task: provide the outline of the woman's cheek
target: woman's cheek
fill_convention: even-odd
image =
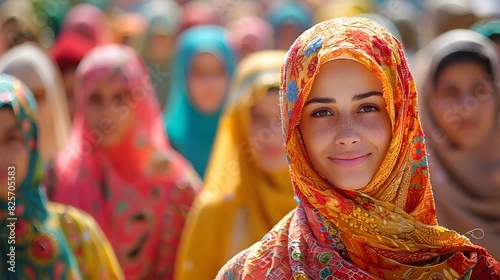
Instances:
[[[379,146],[378,148],[385,148],[389,143],[391,139],[391,127],[389,117],[382,114],[380,114],[375,116],[366,118],[364,119],[357,125],[356,130],[363,135],[365,139]]]

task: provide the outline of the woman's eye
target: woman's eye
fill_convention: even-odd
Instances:
[[[489,85],[479,85],[475,88],[474,92],[474,96],[478,97],[479,98],[486,98],[494,92],[493,87]]]
[[[92,94],[90,95],[88,100],[89,104],[97,105],[101,103],[102,103],[102,99],[100,95],[96,94]]]
[[[362,106],[359,110],[359,112],[364,113],[366,113],[378,111],[378,108],[376,106],[370,105],[364,105],[366,106]]]
[[[8,143],[12,144],[13,143],[22,143],[23,141],[23,136],[21,132],[17,133],[14,134],[10,135],[9,135],[5,138],[5,142]]]
[[[440,92],[440,97],[443,98],[456,98],[460,95],[459,94],[458,90],[448,89],[447,89]]]
[[[329,111],[327,110],[322,109],[324,110],[318,110],[313,112],[312,115],[313,117],[318,118],[334,115]]]

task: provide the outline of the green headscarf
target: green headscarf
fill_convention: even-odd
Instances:
[[[218,26],[199,26],[186,30],[179,38],[178,43],[174,57],[171,90],[169,100],[164,111],[164,115],[167,133],[173,147],[192,163],[196,171],[203,177],[206,165],[208,161],[216,131],[219,118],[221,112],[222,104],[217,112],[210,114],[204,113],[194,106],[190,100],[187,90],[187,81],[193,59],[197,54],[204,53],[210,53],[218,57],[224,65],[230,78],[234,68],[234,56],[225,37],[225,33],[223,28]]]

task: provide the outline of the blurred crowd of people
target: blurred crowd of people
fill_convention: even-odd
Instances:
[[[88,279],[214,279],[221,267],[236,254],[259,240],[284,216],[297,206],[284,147],[279,98],[281,69],[288,50],[300,34],[317,23],[340,17],[361,17],[370,19],[385,27],[401,42],[414,77],[419,96],[419,110],[425,134],[438,223],[470,237],[474,243],[485,247],[494,258],[500,261],[500,120],[499,116],[500,48],[500,2],[493,0],[305,0],[301,1],[227,0],[197,1],[175,0],[69,0],[0,0],[0,188],[1,237],[0,276],[4,279]],[[9,272],[8,217],[16,217],[16,275]],[[7,181],[15,180],[15,192],[7,192]],[[7,210],[15,199],[15,216]],[[15,179],[6,171],[15,166]]]

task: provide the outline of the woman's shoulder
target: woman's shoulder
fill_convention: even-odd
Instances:
[[[251,251],[251,248],[248,248],[235,256],[224,265],[218,273],[216,277],[217,280],[225,280],[242,279],[244,275],[244,271],[245,265],[248,255]],[[259,246],[260,241],[252,246]]]
[[[47,208],[52,217],[57,219],[62,227],[63,226],[74,224],[79,225],[81,228],[98,226],[97,224],[90,214],[82,210],[72,206],[55,202],[47,202]]]
[[[242,279],[245,275],[250,275],[255,278],[262,277],[268,279],[283,279],[283,275],[275,275],[274,265],[287,266],[286,261],[275,264],[273,258],[277,257],[278,250],[287,250],[287,241],[291,223],[296,211],[292,210],[290,213],[283,217],[283,219],[270,230],[262,239],[243,251],[242,251],[225,264],[219,272],[216,279]]]
[[[80,267],[81,272],[90,279],[124,279],[117,259],[109,242],[98,224],[91,215],[77,208],[68,205],[52,202],[47,202],[47,208],[50,214],[50,223],[59,228],[68,243],[70,250],[74,253]]]

